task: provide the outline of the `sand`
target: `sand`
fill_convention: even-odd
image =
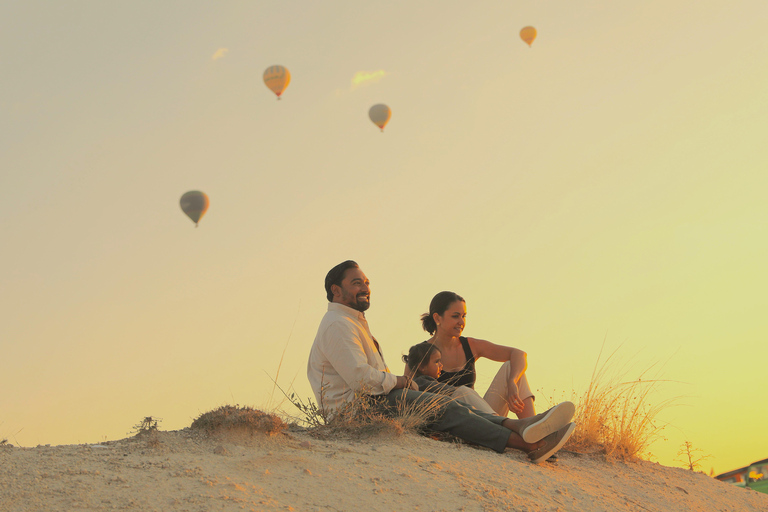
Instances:
[[[768,496],[721,482],[702,474],[648,462],[606,462],[602,456],[561,453],[559,463],[530,464],[520,451],[508,451],[503,454],[456,443],[441,442],[412,434],[355,440],[319,440],[300,430],[274,435],[234,433],[212,436],[186,429],[95,444],[25,448],[0,446],[0,510],[14,512],[99,510],[186,511],[294,510],[299,511],[497,511],[729,511],[768,510]]]

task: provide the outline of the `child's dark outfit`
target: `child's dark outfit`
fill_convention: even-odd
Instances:
[[[419,386],[419,390],[442,395],[451,396],[455,390],[455,386],[437,381],[435,378],[423,374],[419,374],[412,380]]]

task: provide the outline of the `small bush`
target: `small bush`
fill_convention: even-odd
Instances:
[[[226,405],[201,415],[191,423],[191,429],[203,430],[209,433],[231,430],[244,430],[251,433],[259,432],[271,435],[278,434],[287,428],[286,423],[276,415],[267,413],[248,407]]]
[[[148,448],[159,448],[162,444],[159,436],[158,425],[163,419],[148,416],[132,427],[134,428],[130,433],[135,434],[136,438],[146,441]]]
[[[301,414],[300,418],[289,416],[289,418],[296,420],[299,424],[303,424],[311,428],[322,427],[328,423],[328,418],[321,408],[311,399],[304,401],[293,393],[289,395],[280,388],[288,401],[298,409]]]
[[[138,435],[142,435],[146,434],[150,432],[154,432],[158,430],[158,424],[163,420],[159,418],[155,418],[151,416],[148,416],[132,427],[134,430],[130,432]]]

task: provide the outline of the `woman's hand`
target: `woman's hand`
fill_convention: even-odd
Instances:
[[[524,402],[520,399],[518,387],[514,381],[510,381],[508,385],[509,393],[508,400],[509,407],[511,412],[518,414],[522,412],[524,408]]]

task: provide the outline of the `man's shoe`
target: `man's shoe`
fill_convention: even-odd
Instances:
[[[528,453],[529,460],[534,463],[538,463],[546,460],[563,446],[575,430],[576,424],[574,423],[570,423],[558,431],[551,434],[544,439],[544,445]]]
[[[561,429],[569,423],[575,413],[575,405],[571,402],[565,401],[544,412],[530,418],[531,423],[522,429],[519,433],[525,443],[534,443]]]

